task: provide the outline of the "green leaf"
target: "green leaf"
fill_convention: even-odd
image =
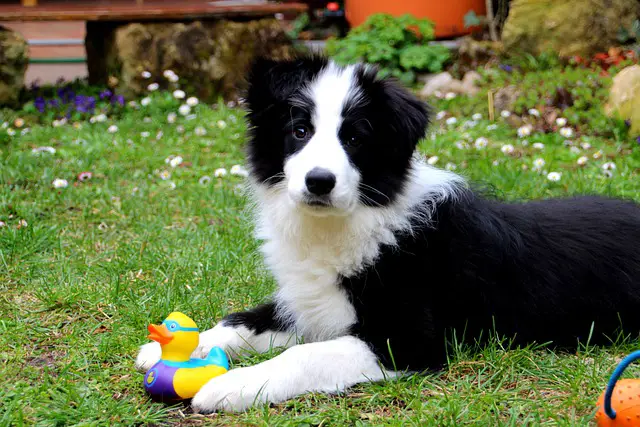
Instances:
[[[480,19],[476,14],[474,10],[469,10],[464,16],[464,24],[465,28],[482,25]]]

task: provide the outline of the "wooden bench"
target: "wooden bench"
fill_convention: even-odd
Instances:
[[[102,1],[81,0],[74,3],[50,1],[37,3],[40,0],[22,0],[22,5],[0,5],[0,21],[57,21],[61,20],[74,21],[112,21],[129,22],[134,21],[187,20],[228,17],[251,17],[272,16],[277,13],[290,13],[297,14],[307,11],[307,4],[292,2],[285,3],[260,0],[215,0],[211,1],[201,0],[166,1],[160,0],[124,0]]]
[[[244,22],[266,18],[281,14],[291,17],[307,11],[308,5],[295,1],[283,2],[260,0],[82,0],[75,1],[62,0],[22,0],[22,5],[17,3],[12,5],[0,4],[0,26],[3,21],[35,22],[68,21],[86,21],[86,34],[84,43],[87,54],[87,66],[89,74],[89,82],[93,84],[105,84],[109,76],[105,59],[109,51],[109,45],[113,39],[116,29],[130,23],[175,23],[199,21],[211,21],[228,20]]]

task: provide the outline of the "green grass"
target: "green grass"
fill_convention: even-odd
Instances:
[[[500,340],[477,352],[457,346],[451,353],[451,365],[446,371],[425,376],[414,376],[391,383],[359,385],[343,396],[306,395],[281,405],[256,408],[239,415],[196,416],[183,406],[171,407],[151,403],[142,390],[142,375],[132,368],[138,346],[146,342],[146,324],[159,321],[173,309],[189,313],[205,329],[223,316],[265,300],[275,285],[257,253],[238,176],[213,177],[215,169],[243,163],[244,127],[240,110],[198,105],[195,120],[178,119],[176,124],[166,123],[167,109],[155,107],[156,97],[151,106],[123,114],[113,135],[106,131],[115,122],[83,123],[81,128],[35,124],[27,134],[10,137],[0,128],[0,207],[0,266],[0,425],[170,425],[174,424],[291,425],[491,425],[540,424],[584,425],[593,417],[595,402],[615,364],[639,343],[620,341],[608,350],[586,347],[576,354],[557,354],[543,347],[511,348]],[[510,200],[593,193],[621,196],[640,200],[640,152],[634,141],[616,137],[590,136],[584,124],[574,142],[589,142],[592,148],[573,154],[556,132],[532,134],[525,146],[503,119],[496,120],[497,129],[489,131],[487,119],[465,130],[464,106],[483,104],[477,100],[436,101],[438,109],[450,109],[459,120],[455,126],[438,120],[419,149],[427,156],[438,156],[437,167],[452,163],[458,172]],[[164,162],[169,155],[182,155],[184,163],[174,169]],[[488,146],[482,150],[473,149],[474,139],[488,137]],[[601,172],[604,162],[616,163],[611,178]],[[68,188],[54,189],[51,182],[57,178],[69,180]],[[54,146],[55,154],[30,152],[37,146]],[[91,171],[94,178],[80,183],[75,177],[82,171]],[[531,170],[537,157],[545,160],[544,172]],[[15,119],[21,112],[3,112],[0,121]],[[552,183],[545,172],[563,172],[560,180]],[[511,156],[500,151],[504,143],[515,146]],[[470,149],[457,149],[456,141],[469,141]],[[263,355],[240,361],[242,365],[265,359]],[[581,155],[590,158],[583,168],[575,163]],[[203,126],[208,134],[196,136],[195,127]],[[535,141],[545,144],[542,152],[532,147]],[[640,370],[632,366],[628,374],[640,376]],[[172,176],[165,181],[160,176],[166,169]],[[211,182],[200,183],[202,176],[211,176]]]

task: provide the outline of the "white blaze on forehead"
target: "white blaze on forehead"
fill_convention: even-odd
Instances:
[[[342,113],[344,107],[347,101],[351,101],[359,96],[359,92],[355,74],[356,70],[355,66],[339,67],[331,62],[310,84],[306,91],[308,96],[311,98],[314,104],[314,111],[312,119],[316,132],[320,129],[327,129],[331,128],[337,133],[343,118]]]

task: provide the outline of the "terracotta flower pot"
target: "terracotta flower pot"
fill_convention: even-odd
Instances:
[[[478,16],[486,14],[485,0],[454,0],[450,1],[434,0],[346,0],[345,5],[346,17],[352,27],[360,25],[371,15],[377,13],[388,13],[395,16],[409,13],[418,18],[427,18],[435,23],[436,38],[454,37],[468,34],[469,30],[464,27],[464,15],[473,9]]]

